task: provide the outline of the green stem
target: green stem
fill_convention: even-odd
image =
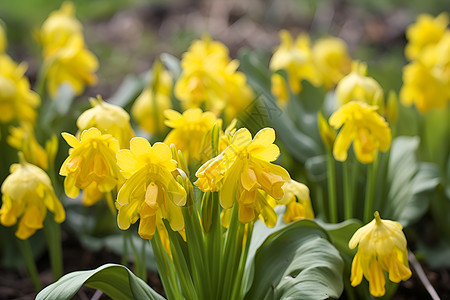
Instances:
[[[344,216],[345,220],[352,218],[353,214],[352,192],[351,191],[349,174],[348,167],[348,158],[347,160],[343,162],[343,171],[344,191]]]
[[[137,276],[142,279],[145,280],[140,276],[142,276],[142,272],[141,270],[142,266],[141,264],[139,255],[133,241],[132,234],[128,235],[128,239],[132,250],[134,261],[135,271]]]
[[[142,244],[141,249],[141,276],[138,276],[145,281],[147,281],[147,276],[146,259],[146,242],[143,240],[141,240]]]
[[[251,241],[254,225],[253,221],[252,222],[248,224],[246,241],[244,250],[240,258],[237,275],[234,280],[233,285],[231,297],[231,299],[241,299],[243,298],[241,292],[242,294],[243,282],[243,277],[246,263],[248,255],[249,248]]]
[[[169,300],[174,299],[182,299],[177,279],[176,278],[175,269],[172,261],[169,255],[164,249],[161,243],[158,231],[156,231],[154,236],[151,240],[151,243],[157,264],[158,270],[163,287],[167,297]]]
[[[63,260],[61,244],[61,234],[60,225],[53,220],[51,216],[47,216],[44,221],[44,231],[49,251],[50,259],[54,281],[57,281],[63,274]]]
[[[336,181],[335,162],[333,157],[331,151],[327,149],[327,153],[326,157],[327,161],[327,180],[328,186],[329,212],[330,222],[333,223],[337,223],[338,219],[337,216],[337,210],[336,185]]]
[[[205,236],[207,246],[208,266],[210,273],[212,284],[211,290],[213,291],[213,296],[218,290],[221,285],[220,278],[222,271],[222,264],[224,257],[216,254],[222,252],[223,239],[221,222],[220,221],[220,211],[219,194],[215,192],[211,193],[213,209],[212,210],[212,219],[211,228],[209,232]]]
[[[39,292],[42,288],[42,284],[40,281],[36,266],[31,249],[31,248],[30,244],[28,240],[23,240],[17,239],[19,248],[23,257],[24,258],[27,269],[30,276],[34,285],[36,292]]]
[[[224,254],[223,255],[225,259],[224,262],[225,263],[222,267],[223,273],[222,271],[223,278],[219,281],[223,284],[222,289],[222,295],[221,299],[229,299],[229,293],[232,286],[233,275],[236,274],[239,264],[239,258],[241,254],[242,250],[242,243],[244,234],[244,230],[245,226],[241,224],[238,218],[238,203],[235,203],[233,207],[232,212],[229,229],[228,228],[225,244]]]
[[[128,258],[128,246],[127,241],[129,233],[129,232],[130,231],[127,230],[123,231],[123,250],[121,262],[122,265],[127,266]]]
[[[367,223],[373,218],[374,203],[375,195],[375,190],[376,182],[378,167],[378,155],[377,155],[373,163],[369,164],[367,170],[366,192],[365,197],[364,218],[364,222]]]

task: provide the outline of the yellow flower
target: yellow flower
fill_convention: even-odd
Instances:
[[[221,112],[225,106],[226,92],[224,86],[224,79],[220,75],[230,62],[228,54],[228,50],[222,43],[214,41],[208,36],[204,36],[201,40],[194,41],[188,50],[183,56],[181,61],[182,73],[175,85],[174,90],[175,95],[182,103],[184,109],[193,108],[202,106],[204,104],[207,110],[210,110],[217,114]]]
[[[313,63],[310,46],[310,42],[309,37],[305,34],[298,36],[294,43],[291,36],[288,31],[282,30],[280,33],[281,44],[275,51],[270,62],[270,69],[274,71],[282,69],[286,70],[291,90],[295,93],[300,93],[302,87],[300,82],[303,80],[307,80],[317,87],[321,82],[320,75]]]
[[[231,144],[221,154],[205,163],[195,174],[199,178],[195,184],[204,192],[221,190],[220,201],[223,208],[227,209],[231,208],[236,200],[239,206],[239,219],[242,224],[254,221],[261,213],[268,224],[276,222],[276,215],[272,208],[260,191],[264,191],[275,199],[281,199],[284,194],[282,187],[286,181],[291,180],[288,172],[280,166],[271,163],[280,155],[279,148],[273,143],[275,139],[275,133],[273,129],[267,128],[260,130],[255,136],[253,140],[251,134],[245,127],[235,133]]]
[[[441,79],[436,77],[434,72],[419,61],[415,61],[404,67],[403,74],[403,81],[404,83],[400,91],[400,98],[403,105],[409,106],[414,104],[418,111],[425,113],[434,108],[440,108],[446,106],[450,97],[450,85]]]
[[[382,220],[378,212],[374,212],[375,219],[363,227],[357,230],[349,242],[349,248],[353,249],[359,245],[357,252],[353,260],[351,274],[351,285],[356,286],[361,283],[363,275],[369,282],[370,293],[376,297],[382,297],[385,293],[385,277],[382,270],[388,271],[390,280],[397,283],[402,280],[406,280],[411,277],[411,272],[409,268],[407,256],[407,244],[406,239],[402,231],[402,227],[398,222],[387,220]]]
[[[448,17],[447,13],[442,13],[435,18],[427,14],[423,14],[418,17],[417,22],[407,28],[406,35],[408,42],[405,48],[405,56],[411,60],[420,58],[424,50],[428,47],[437,44],[444,34],[449,23]]]
[[[195,161],[201,163],[205,161],[205,157],[210,157],[211,150],[210,146],[211,134],[206,135],[213,127],[217,122],[221,127],[222,120],[217,118],[212,112],[203,112],[200,108],[188,109],[182,114],[170,109],[165,111],[164,113],[167,119],[165,123],[168,127],[173,128],[169,133],[164,141],[165,144],[169,145],[174,144],[178,150],[182,151],[188,163]]]
[[[40,42],[44,47],[44,57],[51,55],[54,51],[58,51],[60,48],[65,46],[74,35],[82,35],[82,24],[76,19],[74,6],[72,2],[64,2],[59,10],[52,12],[41,27],[38,38]]]
[[[363,63],[359,63],[355,62],[352,67],[352,72],[340,80],[336,88],[336,96],[340,104],[343,105],[351,101],[359,101],[364,102],[370,105],[376,105],[382,109],[384,102],[383,90],[377,81],[370,77],[366,76],[367,65]]]
[[[361,163],[370,163],[374,161],[378,149],[383,152],[389,149],[391,142],[391,131],[385,120],[376,111],[378,107],[368,105],[363,102],[354,102],[353,101],[344,105],[337,111],[332,114],[329,120],[331,126],[337,129],[341,128],[335,141],[333,149],[333,154],[336,160],[344,162],[347,158],[347,153],[352,141],[356,156]]]
[[[286,82],[283,76],[277,73],[273,73],[271,77],[271,91],[274,96],[275,96],[277,103],[278,107],[286,107],[290,99],[290,95],[288,87]]]
[[[91,128],[83,131],[79,140],[75,137],[67,133],[62,133],[63,137],[72,148],[69,151],[69,156],[64,162],[60,170],[60,175],[66,176],[64,183],[65,191],[68,197],[77,198],[80,189],[85,191],[83,202],[86,205],[93,203],[101,199],[99,198],[91,199],[100,193],[106,193],[112,191],[123,177],[116,163],[115,157],[120,148],[119,143],[115,138],[108,134],[103,134],[96,128]]]
[[[286,205],[286,210],[284,214],[283,218],[286,224],[302,219],[313,219],[314,215],[311,203],[309,190],[307,186],[294,180],[290,180],[283,185],[284,195],[282,199],[277,203],[282,205]]]
[[[81,132],[92,127],[95,127],[100,130],[103,134],[109,134],[119,141],[121,149],[129,148],[129,142],[135,135],[130,123],[130,116],[122,107],[104,102],[102,98],[98,95],[97,99],[91,98],[90,100],[92,107],[81,114],[77,120],[77,126],[80,131]]]
[[[86,47],[82,35],[73,35],[64,46],[53,52],[45,58],[44,64],[48,65],[46,77],[47,87],[49,94],[52,98],[56,96],[59,86],[65,83],[70,85],[76,95],[81,94],[84,90],[85,85],[93,85],[97,83],[97,77],[94,72],[98,69],[98,60]]]
[[[172,77],[168,71],[164,69],[163,64],[159,61],[154,64],[151,74],[151,79],[149,84],[139,96],[134,103],[131,110],[131,113],[141,127],[150,134],[154,134],[163,131],[164,127],[164,121],[163,112],[167,109],[171,109],[171,90],[173,83]]]
[[[55,195],[50,179],[46,173],[41,169],[33,165],[26,162],[22,155],[20,164],[13,164],[10,169],[11,173],[5,180],[1,186],[2,198],[3,203],[0,212],[0,221],[5,226],[11,226],[17,223],[17,220],[20,218],[16,235],[20,239],[25,240],[35,233],[39,229],[43,227],[43,222],[46,216],[47,209],[53,212],[55,221],[61,224],[65,219],[65,212],[63,207]]]
[[[34,91],[30,90],[29,80],[24,75],[27,66],[24,64],[17,65],[10,57],[5,54],[0,54],[0,123],[8,123],[14,121],[34,123],[36,117],[36,113],[35,109],[40,105],[40,98]]]
[[[172,154],[170,148],[166,144],[160,143],[155,143],[152,147],[146,139],[142,138],[133,138],[130,143],[130,150],[120,150],[117,154],[117,163],[127,180],[121,188],[117,199],[119,212],[118,215],[118,224],[120,229],[125,230],[129,228],[130,224],[135,223],[140,217],[139,234],[143,239],[151,239],[159,223],[163,218],[168,220],[173,231],[182,231],[184,228],[184,221],[181,208],[186,202],[186,192],[182,186],[177,182],[171,173],[177,169],[177,163],[172,158]]]
[[[2,25],[3,23],[1,19],[0,20],[0,54],[4,53],[6,49],[7,45],[7,41],[6,36],[4,29]]]
[[[346,75],[351,71],[351,59],[349,55],[346,43],[341,39],[334,37],[325,37],[317,40],[312,47],[312,53],[314,62],[321,76],[323,86],[327,89],[331,89]]]
[[[7,141],[10,146],[20,151],[24,154],[25,159],[29,162],[45,170],[49,169],[48,168],[48,159],[46,151],[43,148],[37,141],[34,134],[34,130],[32,126],[28,123],[22,123],[20,127],[10,127],[10,134],[7,138]]]

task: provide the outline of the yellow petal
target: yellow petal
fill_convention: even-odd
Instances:
[[[130,142],[130,149],[134,156],[138,157],[144,154],[151,153],[151,147],[150,143],[144,138],[136,137],[134,138],[132,138]]]

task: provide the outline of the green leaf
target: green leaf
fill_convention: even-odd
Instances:
[[[64,276],[56,282],[48,286],[37,295],[36,299],[71,299],[83,285],[100,290],[113,299],[164,299],[142,280],[132,273],[130,270],[123,266],[115,264],[106,264],[94,270],[73,272]]]
[[[284,227],[279,223],[276,228],[268,231],[273,231],[256,250],[253,257],[249,255],[249,261],[246,268],[247,274],[246,285],[248,290],[244,299],[319,299],[338,298],[343,290],[343,282],[342,273],[344,264],[337,250],[328,240],[328,235],[318,224],[311,220],[301,220]],[[260,242],[261,238],[255,237],[256,247]],[[254,231],[254,236],[262,233],[255,232]]]
[[[419,219],[426,211],[429,205],[429,195],[439,183],[439,170],[434,164],[428,163],[419,163],[416,158],[415,153],[419,144],[419,139],[415,137],[399,137],[394,140],[392,146],[388,169],[387,178],[389,188],[385,205],[382,211],[382,217],[388,219],[393,219],[400,222],[404,227]]]
[[[160,58],[162,62],[165,66],[172,74],[174,77],[175,82],[180,76],[182,71],[180,63],[180,60],[174,56],[167,53],[162,53],[164,54],[161,54]]]
[[[145,87],[147,80],[143,79],[149,77],[145,75],[139,76],[129,74],[131,75],[127,75],[116,91],[112,97],[107,100],[107,102],[121,107],[125,107],[130,104],[134,100],[135,100]]]

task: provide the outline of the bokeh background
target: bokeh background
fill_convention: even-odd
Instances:
[[[87,45],[98,57],[100,62],[99,77],[99,85],[87,91],[86,95],[93,96],[99,93],[108,98],[127,74],[132,73],[137,74],[148,70],[155,58],[165,51],[178,57],[186,50],[193,39],[201,37],[206,32],[229,47],[232,57],[236,57],[239,50],[244,47],[256,48],[270,53],[279,42],[278,33],[280,29],[286,28],[294,35],[303,31],[309,33],[313,39],[331,34],[342,38],[348,43],[352,58],[368,62],[370,75],[374,76],[386,90],[393,89],[398,90],[401,84],[401,70],[406,62],[403,55],[403,49],[406,42],[404,33],[406,27],[414,21],[419,13],[428,13],[435,15],[444,11],[450,11],[450,1],[446,0],[290,0],[276,1],[272,0],[121,0],[74,0],[77,17],[83,22]],[[10,45],[8,51],[16,61],[27,61],[29,65],[28,75],[33,81],[40,63],[40,48],[32,34],[42,23],[50,12],[60,7],[62,0],[1,0],[0,5],[0,18],[7,24],[7,33]]]

